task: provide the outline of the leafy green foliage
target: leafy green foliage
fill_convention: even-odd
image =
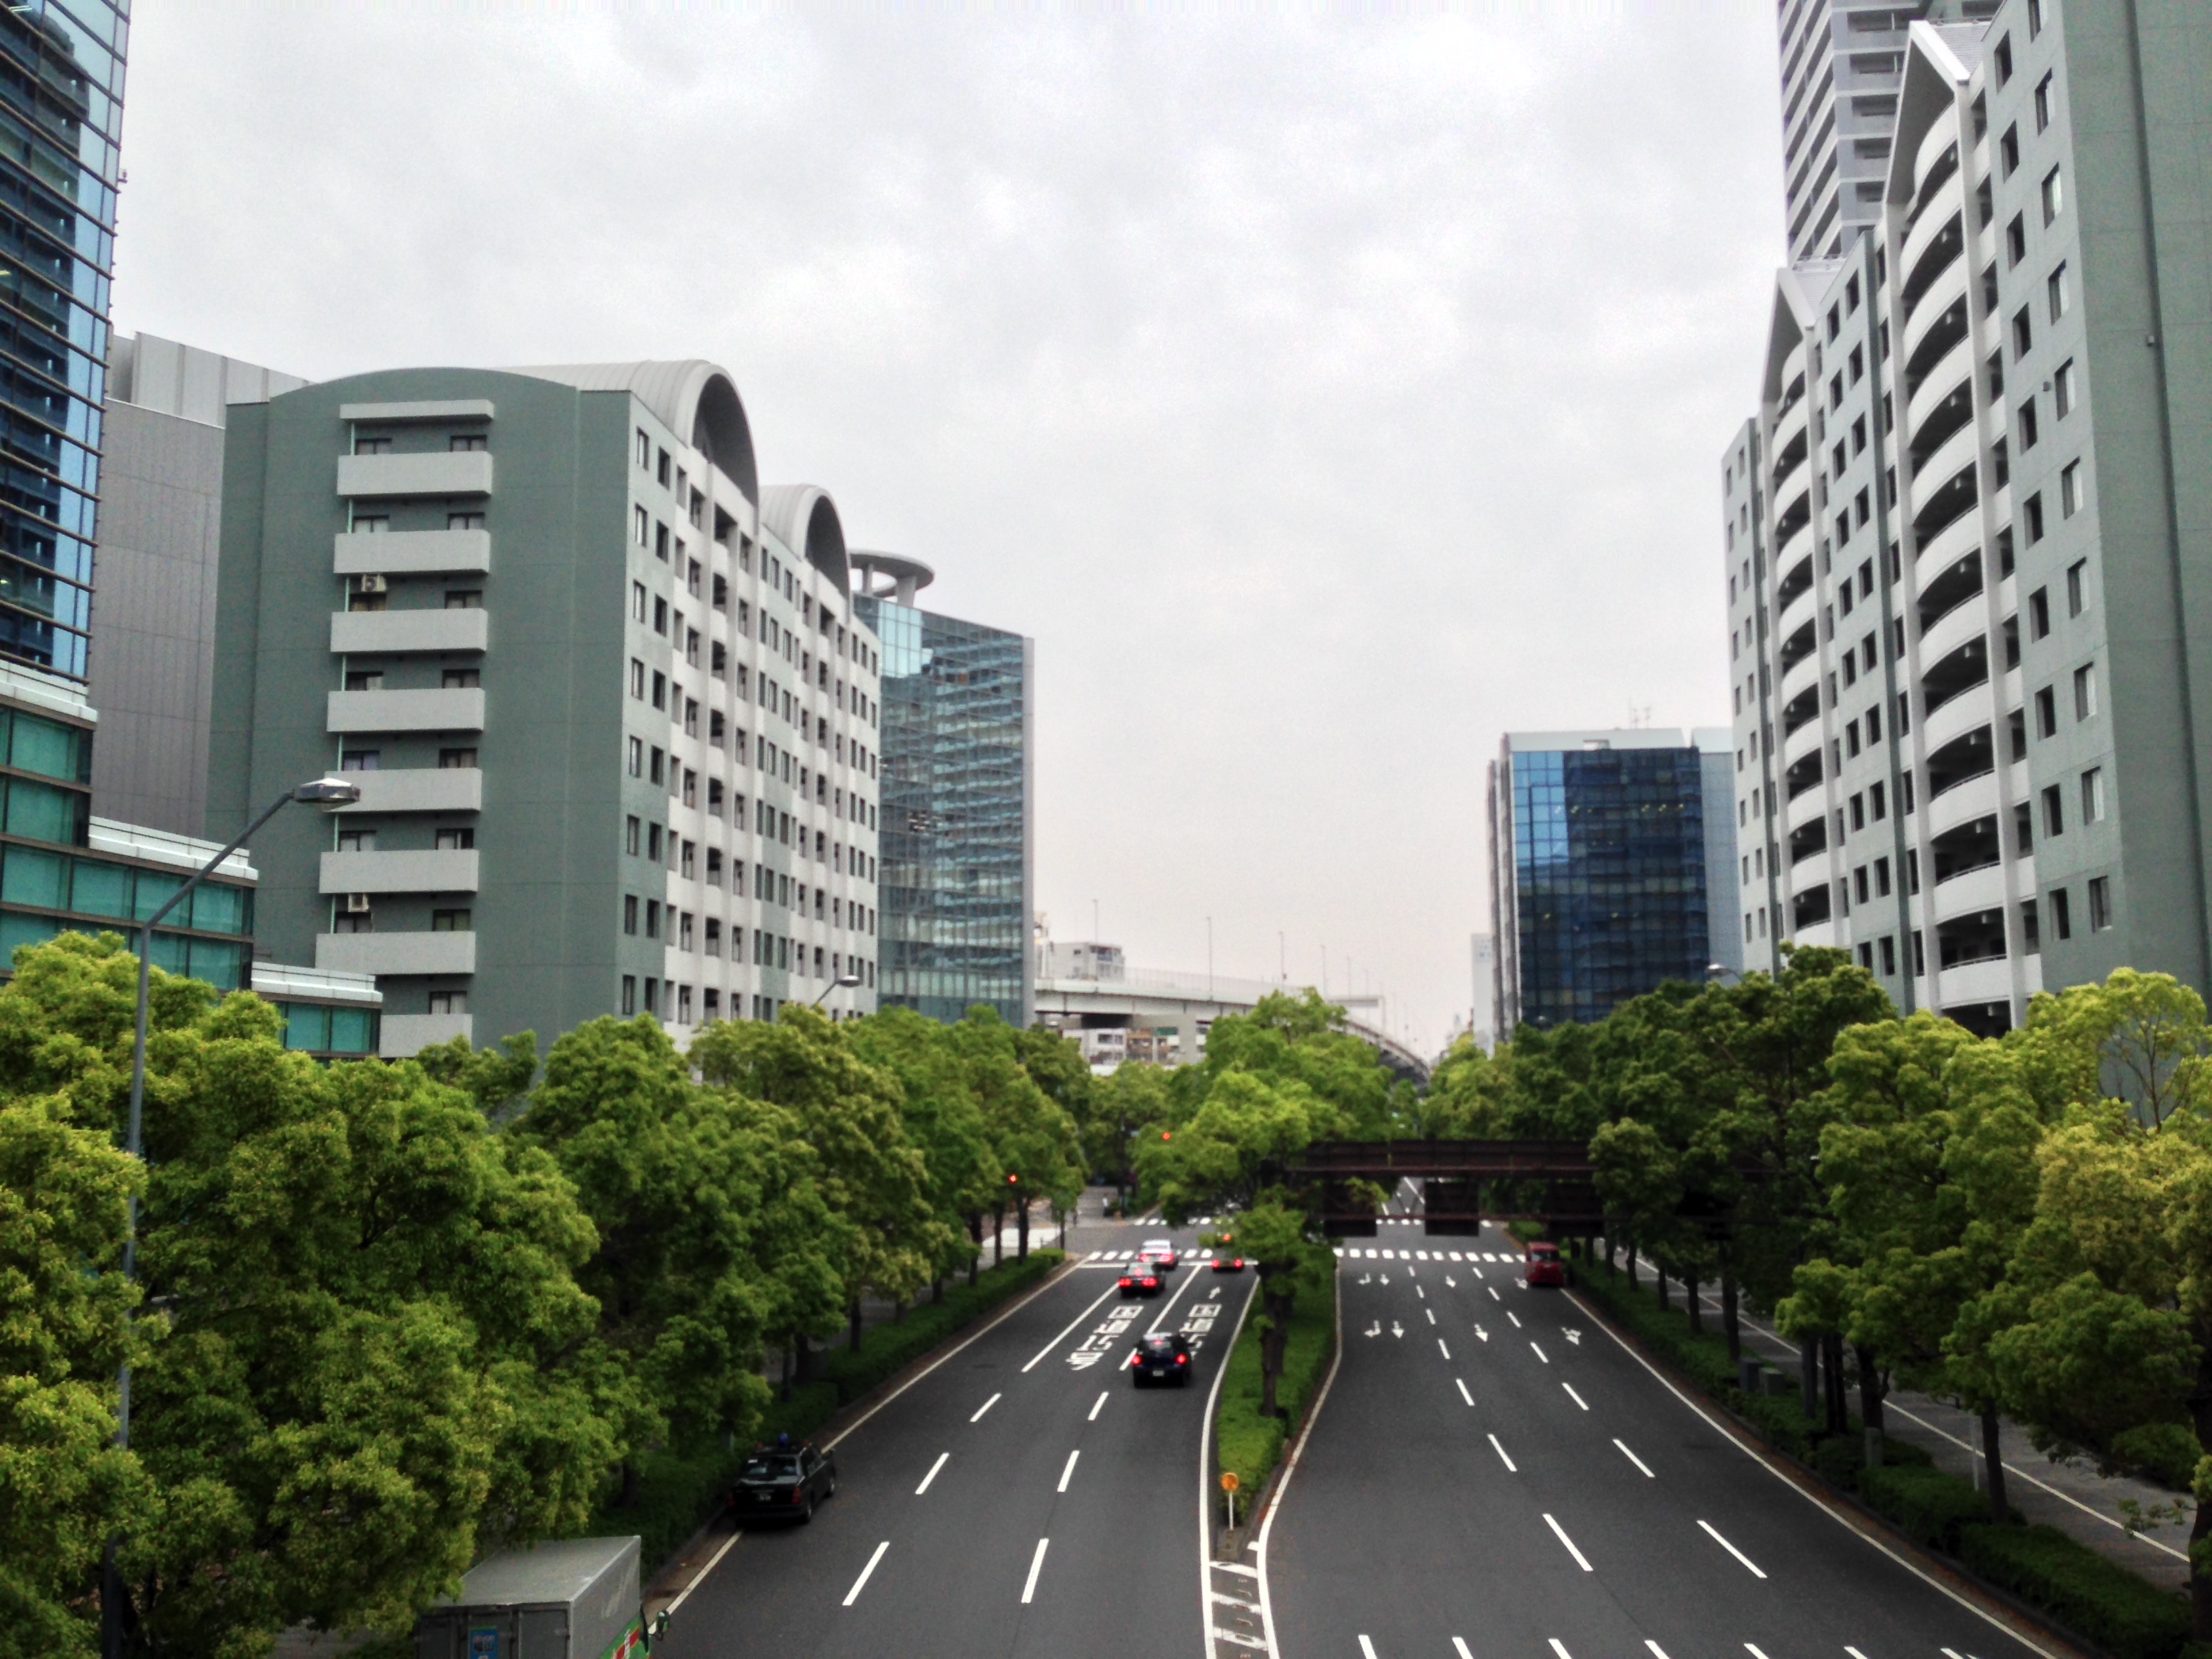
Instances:
[[[1336,1316],[1334,1298],[1316,1296],[1301,1300],[1288,1316],[1279,1376],[1275,1379],[1274,1409],[1270,1409],[1262,1352],[1262,1334],[1249,1317],[1226,1363],[1215,1419],[1217,1460],[1222,1469],[1237,1473],[1240,1482],[1239,1519],[1247,1515],[1282,1456],[1289,1439],[1304,1419],[1334,1355]]]

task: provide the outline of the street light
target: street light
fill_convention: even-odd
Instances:
[[[859,987],[862,981],[858,973],[849,972],[837,978],[822,990],[810,1003],[809,1006],[819,1006],[830,991],[838,988],[851,988]]]
[[[1741,971],[1730,969],[1717,962],[1708,963],[1705,971],[1707,980],[1710,983],[1721,984],[1725,975],[1741,984],[1744,976]]]
[[[154,927],[283,807],[298,801],[327,811],[356,803],[362,795],[358,784],[326,775],[301,785],[277,799],[232,841],[210,860],[139,927],[134,1044],[125,1151],[133,1160],[143,1160],[143,1115],[149,1014],[151,939]],[[103,1653],[106,1659],[120,1659],[123,1645],[123,1590],[116,1560],[118,1540],[111,1537],[106,1545],[103,1572]],[[131,1376],[127,1359],[118,1372],[118,1448],[126,1449],[129,1443]],[[139,1202],[135,1194],[129,1200],[122,1271],[126,1282],[135,1279],[136,1224]]]

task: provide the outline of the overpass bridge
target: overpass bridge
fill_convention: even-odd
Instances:
[[[1484,1220],[1539,1220],[1556,1237],[1594,1237],[1603,1231],[1604,1209],[1595,1188],[1587,1142],[1565,1139],[1419,1139],[1391,1141],[1322,1141],[1310,1146],[1291,1178],[1323,1182],[1323,1231],[1334,1237],[1373,1237],[1376,1230],[1375,1215],[1354,1201],[1349,1182],[1360,1178],[1389,1189],[1408,1179],[1419,1184],[1425,1232],[1439,1237],[1472,1237]]]

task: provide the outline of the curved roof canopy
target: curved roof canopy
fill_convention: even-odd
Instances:
[[[749,501],[761,504],[757,465],[748,419],[731,375],[712,362],[692,360],[608,364],[532,366],[510,371],[566,384],[584,391],[628,391],[639,398],[672,430],[684,435],[738,485]]]
[[[818,487],[802,484],[770,487],[763,492],[758,502],[763,526],[836,582],[842,591],[850,591],[850,573],[842,523],[832,499]]]

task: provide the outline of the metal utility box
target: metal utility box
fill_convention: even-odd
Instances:
[[[415,1642],[416,1659],[625,1659],[641,1635],[640,1538],[631,1536],[546,1542],[492,1557],[466,1573],[459,1598],[433,1607],[418,1620]]]

